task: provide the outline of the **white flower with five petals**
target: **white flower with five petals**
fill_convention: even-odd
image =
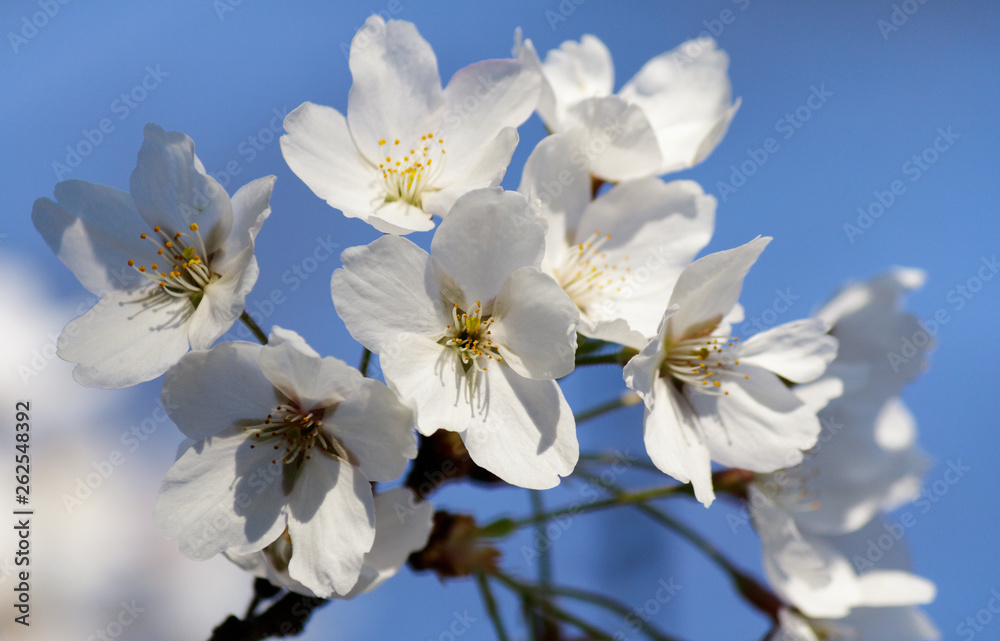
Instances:
[[[458,197],[473,189],[499,185],[518,141],[517,128],[534,110],[542,86],[539,71],[516,60],[488,60],[460,69],[442,90],[435,53],[410,22],[392,20],[386,23],[378,15],[370,17],[352,41],[349,63],[354,83],[349,92],[346,118],[334,109],[306,102],[287,116],[284,123],[287,134],[280,139],[283,155],[290,167],[316,194],[349,217],[361,218],[383,232],[401,234],[432,229],[432,215],[443,217]]]
[[[232,326],[243,310],[244,300],[256,281],[259,272],[254,254],[254,238],[270,213],[269,201],[275,177],[270,176],[248,183],[232,197],[205,171],[188,136],[150,124],[145,129],[145,138],[130,182],[131,194],[77,180],[61,182],[55,188],[56,202],[43,198],[35,202],[31,218],[46,242],[88,290],[103,298],[88,312],[66,326],[58,342],[60,358],[79,364],[73,373],[77,381],[88,386],[119,388],[150,380],[162,374],[190,349],[206,349]]]
[[[898,607],[928,602],[933,596],[933,584],[900,570],[884,568],[889,560],[884,550],[879,550],[879,558],[859,563],[870,556],[864,545],[890,533],[898,556],[902,526],[886,524],[875,517],[917,497],[928,463],[917,447],[915,422],[898,395],[921,367],[925,350],[920,350],[913,367],[897,368],[884,356],[895,348],[900,336],[911,336],[921,329],[917,318],[899,309],[903,293],[922,284],[923,274],[916,270],[895,269],[866,283],[851,284],[830,301],[816,316],[833,325],[830,333],[839,340],[838,355],[823,378],[795,390],[808,403],[820,407],[818,415],[824,427],[822,441],[799,466],[772,474],[758,475],[749,489],[754,523],[763,543],[765,571],[772,585],[785,600],[810,617],[838,618],[859,607]],[[828,403],[824,394],[815,392],[833,377],[843,381],[844,394]],[[853,541],[861,557],[843,551]]]
[[[727,75],[728,57],[711,38],[693,40],[650,60],[617,94],[613,93],[614,69],[610,52],[598,38],[586,34],[579,42],[567,41],[547,54],[542,64],[530,40],[515,43],[515,49],[520,59],[539,67],[545,79],[538,107],[539,114],[550,131],[556,133],[578,128],[586,132],[586,143],[577,149],[592,160],[592,174],[606,180],[618,181],[676,171],[693,166],[706,158],[721,140],[739,106],[739,100],[732,102],[730,82]]]
[[[412,412],[383,383],[367,378],[337,358],[320,358],[296,333],[275,327],[266,346],[243,342],[226,342],[208,351],[191,352],[167,373],[163,393],[164,408],[188,438],[162,485],[154,513],[162,534],[179,542],[182,553],[201,561],[222,552],[240,556],[257,553],[287,534],[292,549],[285,569],[290,578],[320,597],[349,593],[357,584],[375,537],[375,511],[371,483],[395,480],[416,452]]]
[[[730,335],[731,324],[743,316],[737,302],[744,278],[771,238],[759,238],[740,247],[706,256],[692,263],[678,278],[656,337],[624,367],[625,383],[645,401],[644,436],[647,451],[656,466],[680,481],[692,483],[697,498],[707,506],[715,499],[711,478],[711,462],[765,473],[801,462],[803,450],[814,445],[821,429],[814,409],[798,398],[781,379],[799,383],[812,381],[821,376],[836,354],[837,340],[827,335],[828,325],[819,319],[796,321],[759,333],[743,344]]]
[[[535,202],[547,226],[546,247],[540,268],[558,281],[581,311],[580,333],[585,336],[620,343],[640,350],[656,332],[663,313],[663,301],[668,298],[680,273],[712,237],[716,200],[693,181],[665,182],[653,176],[619,183],[592,200],[589,164],[583,159],[573,159],[573,152],[581,143],[581,131],[548,136],[537,146],[525,164],[519,191]]]
[[[553,487],[573,470],[579,456],[573,414],[554,379],[568,374],[574,367],[578,310],[556,282],[538,269],[544,249],[544,226],[521,194],[494,189],[474,190],[458,200],[433,237],[430,254],[404,238],[386,235],[367,246],[348,249],[342,254],[343,267],[332,275],[332,293],[335,307],[353,337],[378,356],[387,383],[416,405],[418,430],[428,436],[440,428],[460,433],[473,461],[511,484],[538,489]]]
[[[884,525],[880,518],[852,533],[836,536],[821,536],[801,530],[794,517],[755,485],[750,485],[749,492],[754,525],[761,539],[764,559],[764,569],[770,583],[785,602],[792,604],[805,615],[820,618],[839,618],[847,616],[853,609],[863,607],[895,607],[925,604],[933,600],[936,591],[933,583],[906,570],[904,545],[891,533],[895,527],[901,538],[903,525]],[[870,558],[869,544],[888,534],[892,543],[891,556],[881,549],[877,565]]]

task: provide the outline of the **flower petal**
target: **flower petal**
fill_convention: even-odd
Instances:
[[[108,388],[122,388],[155,378],[162,374],[188,351],[187,323],[193,310],[188,299],[152,298],[159,292],[155,285],[123,291],[113,291],[103,298],[88,312],[67,325],[58,343],[58,355],[63,359],[78,364],[73,377],[83,385]]]
[[[683,483],[692,483],[696,498],[708,508],[715,498],[711,476],[711,460],[707,446],[698,424],[698,419],[690,408],[685,398],[664,378],[655,378],[653,390],[654,402],[651,408],[647,405],[645,412],[643,433],[647,452],[657,468]]]
[[[663,157],[662,171],[671,171],[691,166],[704,159],[721,139],[738,106],[731,102],[731,87],[727,74],[728,56],[716,47],[712,38],[701,38],[686,43],[647,62],[637,74],[621,89],[620,96],[639,105],[648,117],[656,134]]]
[[[815,445],[821,428],[815,412],[799,399],[772,372],[751,366],[740,365],[739,371],[749,378],[736,378],[732,384],[724,383],[722,389],[728,391],[727,395],[713,396],[689,389],[687,396],[698,414],[713,460],[727,466],[762,472],[768,472],[798,464],[802,460],[803,451]]]
[[[285,400],[261,372],[258,361],[262,347],[253,343],[234,341],[222,343],[211,350],[191,352],[185,355],[166,374],[161,395],[164,408],[172,420],[185,435],[193,439],[204,439],[226,429],[260,423],[277,405]]]
[[[663,302],[668,299],[681,273],[710,240],[714,225],[716,200],[692,181],[675,181],[667,183],[653,177],[620,183],[589,204],[580,221],[575,236],[576,243],[584,243],[596,236],[606,236],[600,248],[604,268],[600,301],[586,306],[585,311],[593,321],[627,320],[629,327],[647,338],[655,334],[663,313]]]
[[[376,184],[377,168],[360,153],[348,128],[347,121],[336,109],[306,101],[284,119],[285,134],[280,140],[283,157],[294,173],[319,197],[326,201],[330,206],[341,210],[345,216],[359,218],[368,221],[374,208],[384,199]]]
[[[438,191],[431,191],[424,195],[421,205],[427,213],[445,217],[459,198],[472,190],[499,186],[518,142],[517,130],[511,127],[500,130],[492,140],[481,142],[475,154],[470,154],[468,160],[450,164],[439,180],[444,187]]]
[[[149,124],[144,129],[145,138],[138,155],[137,165],[130,178],[130,188],[133,199],[142,217],[152,227],[160,224],[170,236],[176,232],[189,233],[189,225],[196,222],[199,226],[208,254],[214,253],[229,235],[233,221],[232,204],[226,191],[215,179],[208,175],[195,155],[193,141],[183,133],[165,131],[157,125]]]
[[[586,131],[586,143],[573,153],[589,158],[592,175],[613,182],[645,177],[659,173],[662,162],[656,135],[645,113],[636,105],[630,104],[615,95],[599,98],[589,98],[578,103],[566,113],[564,131],[580,127]]]
[[[868,607],[885,607],[926,604],[932,602],[936,595],[936,587],[933,582],[905,571],[893,570],[873,570],[863,574],[859,578],[859,583],[862,591],[861,604]]]
[[[353,82],[348,95],[348,122],[352,136],[362,154],[374,164],[381,155],[378,141],[400,139],[404,145],[413,145],[422,135],[438,132],[444,109],[444,98],[435,55],[431,47],[420,35],[412,23],[394,20],[387,23],[378,15],[371,15],[352,40],[349,61]]]
[[[546,55],[542,68],[556,102],[556,110],[545,121],[551,130],[564,131],[563,119],[567,110],[580,101],[596,96],[606,96],[612,93],[614,82],[614,69],[611,55],[604,43],[593,35],[585,34],[578,43],[574,41],[563,42],[558,49],[550,50]]]
[[[321,597],[348,593],[357,582],[362,569],[364,556],[371,549],[375,535],[375,511],[370,482],[352,466],[323,457],[316,457],[305,464],[289,498],[288,530],[292,540],[293,551],[288,568],[289,575]]]
[[[433,526],[434,505],[429,502],[416,502],[413,492],[406,488],[395,488],[380,493],[374,497],[376,530],[374,543],[364,559],[365,571],[374,570],[374,575],[367,578],[363,577],[351,592],[343,597],[350,598],[361,593],[370,591],[396,574],[412,553],[425,547]]]
[[[155,246],[140,239],[140,234],[151,231],[139,215],[130,195],[111,188],[76,180],[59,182],[54,190],[57,203],[44,198],[35,201],[32,212],[33,223],[51,249],[72,272],[86,289],[101,296],[109,291],[131,287],[142,278],[127,262],[132,258],[138,265],[155,262]]]
[[[441,133],[448,155],[457,160],[465,159],[479,151],[485,141],[492,140],[504,128],[517,128],[535,111],[541,89],[542,78],[538,70],[515,60],[486,60],[467,66],[454,74],[444,91],[446,107]],[[449,164],[445,171],[453,170],[454,164]]]
[[[431,243],[435,271],[442,270],[457,284],[464,296],[464,300],[454,301],[467,311],[479,299],[485,304],[496,297],[507,278],[517,269],[524,266],[538,266],[544,251],[544,226],[529,206],[525,197],[517,192],[507,192],[497,188],[475,190],[459,199],[440,226]]]
[[[472,460],[510,484],[533,489],[547,489],[559,485],[560,477],[569,475],[575,467],[580,454],[572,412],[556,382],[523,378],[510,368],[502,365],[489,367],[479,382],[474,407],[476,415],[461,436]]]
[[[941,633],[925,613],[916,607],[894,607],[888,608],[875,607],[871,608],[855,608],[842,622],[844,626],[849,628],[857,638],[877,640],[890,639],[894,641],[927,641],[941,639]]]
[[[514,272],[504,283],[496,299],[493,310],[492,340],[500,346],[500,353],[508,365],[521,376],[537,379],[553,379],[568,375],[574,368],[577,343],[576,330],[579,319],[579,311],[555,280],[533,267],[522,267]]]
[[[755,335],[742,344],[739,350],[739,355],[742,362],[766,369],[788,380],[798,383],[810,382],[820,377],[836,356],[838,340],[828,335],[829,325],[821,319],[813,318],[786,323]]]
[[[415,457],[417,453],[413,412],[399,400],[398,396],[379,381],[364,378],[347,399],[338,405],[332,415],[328,413],[324,423],[325,428],[357,459],[356,465],[368,480],[375,482],[387,482],[396,479],[403,473],[409,460]]]
[[[259,271],[253,247],[247,247],[239,254],[232,257],[228,264],[232,271],[222,273],[220,279],[208,285],[203,292],[203,297],[191,317],[188,326],[188,338],[193,349],[206,349],[229,330],[243,312],[245,299],[256,283]]]
[[[271,463],[271,448],[250,448],[244,430],[238,427],[227,429],[207,439],[193,443],[181,455],[165,477],[157,499],[154,515],[159,529],[167,538],[177,539],[184,554],[196,560],[203,560],[225,550],[245,555],[262,549],[276,539],[285,527],[285,498],[281,489],[281,467]]]
[[[861,363],[873,370],[867,386],[869,393],[882,398],[899,394],[903,387],[926,368],[926,357],[933,345],[919,319],[901,309],[902,300],[906,293],[920,287],[926,277],[920,270],[896,268],[865,282],[851,284],[834,297],[817,315],[833,325],[831,333],[840,340],[842,346],[838,353],[838,364]],[[912,355],[904,358],[898,357],[906,348],[902,337],[911,337],[909,341]],[[922,334],[926,340],[918,348],[913,338]],[[873,359],[872,354],[888,355],[883,358]]]
[[[402,332],[399,336],[395,348],[380,354],[380,363],[386,382],[401,398],[406,399],[417,408],[417,428],[421,434],[429,435],[440,429],[452,431],[465,431],[474,420],[475,415],[470,398],[470,388],[457,353],[423,336]]]
[[[232,271],[241,271],[243,267],[242,260],[236,260],[247,248],[253,249],[255,239],[264,222],[271,214],[270,199],[276,177],[272,175],[257,179],[241,187],[232,197],[233,217],[233,225],[229,235],[221,249],[212,259],[212,269],[220,274]]]
[[[664,313],[657,331],[657,335],[644,346],[641,351],[630,359],[623,369],[623,377],[627,386],[638,394],[644,401],[647,409],[652,409],[655,403],[654,384],[660,378],[659,371],[665,357],[665,344],[666,332],[669,325],[668,321],[677,310],[673,307],[667,309]],[[666,402],[673,397],[666,395],[660,395]]]
[[[860,600],[861,592],[856,575],[848,560],[819,538],[802,536],[791,515],[777,507],[773,501],[755,485],[750,485],[750,497],[754,525],[761,539],[764,552],[764,568],[769,581],[781,597],[809,616],[837,618],[845,616]]]
[[[440,339],[449,321],[442,309],[441,294],[435,281],[430,256],[409,240],[387,235],[366,246],[348,248],[341,256],[343,267],[335,271],[331,280],[331,291],[336,312],[343,320],[352,337],[376,354],[382,354],[392,345],[396,344],[401,332],[411,332]]]
[[[582,156],[571,163],[571,153],[582,145],[582,130],[575,130],[568,133],[557,134],[546,137],[535,147],[525,164],[518,189],[538,210],[547,223],[546,252],[542,262],[542,268],[549,273],[560,263],[569,243],[576,237],[569,233],[577,228],[580,218],[591,200],[591,182],[588,161]]]
[[[264,376],[303,411],[326,408],[341,402],[350,397],[360,386],[363,378],[359,371],[340,360],[333,357],[319,358],[311,348],[303,349],[304,341],[284,340],[275,345],[265,345],[259,354],[259,367]]]
[[[671,318],[671,328],[669,334],[672,338],[685,338],[691,332],[699,333],[706,330],[705,323],[719,323],[733,308],[737,303],[745,276],[772,238],[759,237],[742,246],[711,254],[698,259],[683,271],[677,281],[670,299],[670,305],[678,307],[677,313]]]

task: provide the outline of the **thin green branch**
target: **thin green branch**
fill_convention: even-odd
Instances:
[[[652,519],[669,528],[697,548],[720,567],[732,580],[737,591],[755,607],[776,620],[782,601],[750,575],[738,567],[703,537],[687,525],[653,506],[638,502],[635,507]],[[577,474],[584,478],[589,478],[595,482],[599,482],[604,489],[619,498],[631,496],[620,487],[612,483],[605,483],[598,477],[579,470]]]
[[[552,546],[544,546],[540,553],[539,560],[539,583],[543,586],[549,586],[552,582],[552,567],[551,550]],[[529,490],[533,517],[537,518],[544,514],[544,508],[541,491],[537,490]],[[545,522],[540,521],[535,523],[536,529],[536,536],[537,540],[546,540]]]
[[[497,633],[498,641],[509,641],[509,637],[504,626],[497,604],[485,574],[479,573],[476,576],[477,585],[489,616]]]
[[[611,498],[581,505],[577,504],[549,512],[518,520],[504,518],[482,527],[483,531],[491,528],[508,533],[520,527],[542,523],[561,516],[576,515],[623,505],[643,502],[675,495],[687,494],[686,485],[674,485],[667,487],[661,487],[624,494]],[[608,485],[602,482],[602,486]]]
[[[365,348],[364,349],[360,364],[359,370],[363,376],[367,377],[368,373],[369,366],[372,353],[369,349]]]
[[[623,366],[634,356],[638,354],[638,350],[628,347],[623,347],[619,350],[611,353],[587,354],[578,354],[575,363],[577,367],[589,365],[594,365],[609,364]]]
[[[520,590],[542,593],[546,595],[560,596],[580,601],[587,602],[625,617],[635,615],[634,611],[624,604],[608,596],[587,590],[561,586],[534,586],[522,583],[511,577],[504,577],[509,581],[508,585],[518,585]],[[654,641],[677,641],[676,639],[665,634],[649,625],[643,625],[641,629],[644,634]]]
[[[730,575],[743,574],[712,545],[687,525],[653,506],[642,503],[638,503],[635,507],[653,520],[673,530],[680,536],[696,547],[719,565]],[[605,482],[598,476],[578,469],[577,474],[582,477],[598,485],[614,496],[618,498],[629,495],[620,485]]]
[[[594,641],[615,641],[612,636],[556,605],[549,600],[539,597],[534,590],[525,588],[521,583],[501,573],[497,573],[492,576],[506,585],[514,591],[537,604],[541,609],[555,618],[563,621],[577,628],[591,637]]]
[[[593,453],[581,452],[579,456],[579,461],[585,463],[591,463],[599,465],[613,465],[620,464],[630,468],[636,468],[663,476],[663,472],[657,468],[654,464],[648,461],[638,460],[634,460],[630,457],[625,459],[620,453],[615,454],[609,453]]]
[[[592,365],[623,365],[620,352],[586,355],[577,357],[575,363],[576,367]]]
[[[267,336],[249,314],[245,309],[241,314],[239,318],[250,330],[261,344],[267,345],[268,341]]]
[[[576,425],[582,423],[619,408],[626,407],[637,404],[641,402],[641,398],[633,392],[625,392],[616,398],[574,415]]]

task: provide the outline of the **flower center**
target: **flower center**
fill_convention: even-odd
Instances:
[[[208,254],[196,223],[192,223],[189,228],[191,234],[178,231],[171,235],[159,226],[154,226],[153,231],[159,238],[151,237],[145,233],[140,234],[140,238],[153,244],[162,263],[151,263],[148,269],[145,265],[136,266],[134,260],[129,260],[128,265],[157,285],[162,295],[177,298],[190,298],[195,308],[201,302],[206,286],[219,279],[219,275],[212,272],[208,263]]]
[[[402,145],[398,138],[390,142],[383,138],[379,140],[380,160],[378,167],[380,184],[385,193],[385,203],[402,201],[419,208],[422,208],[422,198],[425,192],[434,190],[432,185],[443,171],[445,158],[444,141],[433,134],[422,135],[419,142],[413,145]]]
[[[680,383],[685,383],[700,392],[713,395],[729,395],[723,386],[738,378],[749,378],[749,375],[736,371],[739,364],[738,355],[734,349],[739,338],[716,336],[701,336],[673,342],[668,341],[666,348],[666,355],[660,370],[661,377],[669,377]]]
[[[621,274],[632,271],[627,268],[620,271],[618,265],[610,264],[606,261],[607,255],[601,251],[601,247],[611,238],[611,234],[603,234],[596,230],[586,241],[570,247],[564,256],[562,264],[554,269],[554,276],[579,309],[586,311],[588,306],[597,301],[613,287],[620,292],[620,283],[626,280]]]
[[[440,343],[456,351],[466,371],[475,366],[486,371],[489,360],[496,359],[498,363],[503,360],[499,353],[497,346],[490,337],[490,327],[495,319],[483,315],[481,302],[477,301],[476,308],[469,313],[463,312],[456,303],[452,309],[453,323],[447,325],[445,329],[445,337],[441,339]]]
[[[261,424],[244,427],[247,431],[252,430],[252,439],[251,450],[266,443],[271,443],[274,450],[284,449],[284,454],[280,454],[280,460],[286,464],[298,464],[305,460],[311,459],[314,448],[318,446],[320,453],[354,464],[354,457],[339,441],[328,434],[323,428],[322,417],[331,412],[330,408],[326,409],[319,408],[308,411],[301,410],[293,404],[283,404],[277,406]],[[272,465],[278,462],[277,458],[272,460]]]

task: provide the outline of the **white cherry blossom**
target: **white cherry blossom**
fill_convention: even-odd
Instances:
[[[753,521],[762,542],[764,557],[764,568],[770,584],[783,599],[808,616],[823,618],[840,618],[848,615],[854,607],[892,607],[924,604],[933,600],[936,591],[933,583],[898,567],[906,564],[884,562],[886,552],[878,548],[878,565],[866,559],[870,553],[864,546],[888,534],[898,556],[904,545],[889,532],[893,527],[902,533],[903,525],[884,526],[880,520],[873,521],[867,527],[850,534],[832,537],[810,534],[799,529],[793,514],[783,509],[757,487],[751,485],[749,496],[753,510]]]
[[[412,412],[383,383],[367,378],[337,358],[321,358],[296,333],[275,327],[266,346],[243,342],[226,342],[208,351],[191,352],[167,373],[163,394],[164,407],[188,439],[163,483],[155,508],[156,523],[166,537],[179,540],[181,552],[199,561],[223,552],[241,556],[259,552],[286,534],[293,548],[286,565],[289,577],[319,596],[349,593],[357,583],[374,540],[375,512],[371,483],[395,480],[416,452]]]
[[[916,498],[929,463],[918,446],[915,420],[900,397],[904,385],[912,380],[925,365],[930,342],[924,343],[904,364],[894,365],[886,355],[898,350],[900,337],[911,337],[923,331],[917,317],[900,309],[903,295],[923,283],[922,271],[897,268],[867,282],[849,285],[821,309],[816,315],[832,325],[831,334],[839,340],[838,355],[824,378],[797,391],[808,400],[813,387],[834,376],[844,382],[844,393],[818,410],[824,430],[816,449],[798,466],[775,475],[756,479],[763,490],[792,514],[803,531],[823,535],[844,534],[861,528],[880,512],[887,512]]]
[[[244,186],[232,198],[204,169],[188,136],[150,124],[145,129],[145,138],[130,182],[131,194],[78,180],[60,182],[55,189],[56,202],[45,198],[35,201],[31,219],[47,243],[86,288],[102,299],[88,312],[67,325],[59,342],[59,357],[78,364],[73,376],[85,386],[121,388],[159,377],[189,349],[206,349],[232,326],[243,310],[244,300],[257,280],[258,270],[253,241],[270,211],[269,201],[275,176],[258,179]]]
[[[837,340],[826,335],[829,326],[818,318],[792,322],[767,330],[742,343],[730,335],[731,323],[743,317],[737,302],[745,275],[771,239],[760,237],[740,247],[706,256],[693,263],[679,276],[657,334],[624,368],[625,382],[645,401],[644,436],[647,452],[658,468],[682,482],[692,482],[697,499],[707,506],[715,499],[711,479],[711,462],[765,473],[800,462],[803,451],[815,443],[821,428],[814,409],[796,396],[781,379],[799,383],[812,381],[821,376],[836,354]]]
[[[281,146],[285,161],[316,195],[347,216],[361,218],[383,232],[402,234],[434,228],[432,215],[444,216],[458,197],[471,190],[499,185],[518,141],[517,127],[533,113],[542,86],[539,71],[516,60],[486,60],[458,70],[443,90],[434,52],[409,21],[386,21],[373,14],[352,41],[349,62],[353,83],[349,93],[346,119],[337,109],[306,102],[287,116]]]
[[[679,275],[711,238],[714,222],[716,200],[693,181],[664,182],[655,176],[622,182],[592,200],[589,162],[572,160],[572,151],[578,147],[583,136],[578,131],[548,136],[535,148],[525,165],[519,190],[533,201],[547,224],[546,247],[540,268],[555,278],[582,312],[579,332],[585,336],[617,342],[640,350],[655,333],[663,314],[663,301],[668,298]]]
[[[556,282],[538,268],[544,251],[544,226],[520,193],[484,188],[459,199],[434,235],[430,254],[406,239],[386,235],[367,246],[348,249],[342,254],[343,266],[332,275],[332,294],[336,309],[354,338],[378,356],[386,382],[416,405],[418,430],[426,436],[442,428],[460,433],[473,461],[510,483],[539,490],[554,486],[575,467],[579,453],[572,413],[554,379],[568,374],[574,367],[578,310]]]
[[[831,334],[839,340],[838,356],[821,380],[796,390],[809,404],[818,405],[824,431],[820,441],[803,462],[794,468],[756,477],[749,490],[755,525],[763,542],[766,573],[773,586],[789,602],[810,617],[840,618],[857,606],[904,606],[928,602],[933,595],[933,585],[908,573],[860,566],[838,548],[865,528],[871,533],[867,540],[902,531],[902,525],[884,525],[875,517],[917,497],[928,463],[917,447],[915,421],[898,396],[904,384],[910,381],[923,364],[926,348],[912,355],[916,363],[908,368],[895,367],[887,357],[901,336],[911,336],[921,329],[917,318],[899,309],[902,295],[923,283],[922,272],[897,268],[870,281],[846,287],[816,314],[832,325]],[[843,381],[844,395],[831,401],[813,392],[834,376]]]
[[[548,52],[542,63],[530,40],[515,43],[515,51],[526,63],[536,65],[545,78],[538,107],[539,114],[550,131],[556,133],[578,128],[586,132],[584,144],[578,146],[575,156],[591,158],[593,175],[606,180],[617,181],[662,174],[690,167],[704,160],[723,137],[740,104],[731,100],[731,86],[727,75],[728,57],[710,37],[692,40],[647,62],[618,92],[614,93],[615,74],[610,52],[599,39],[585,34],[579,42],[567,40],[557,49]]]

